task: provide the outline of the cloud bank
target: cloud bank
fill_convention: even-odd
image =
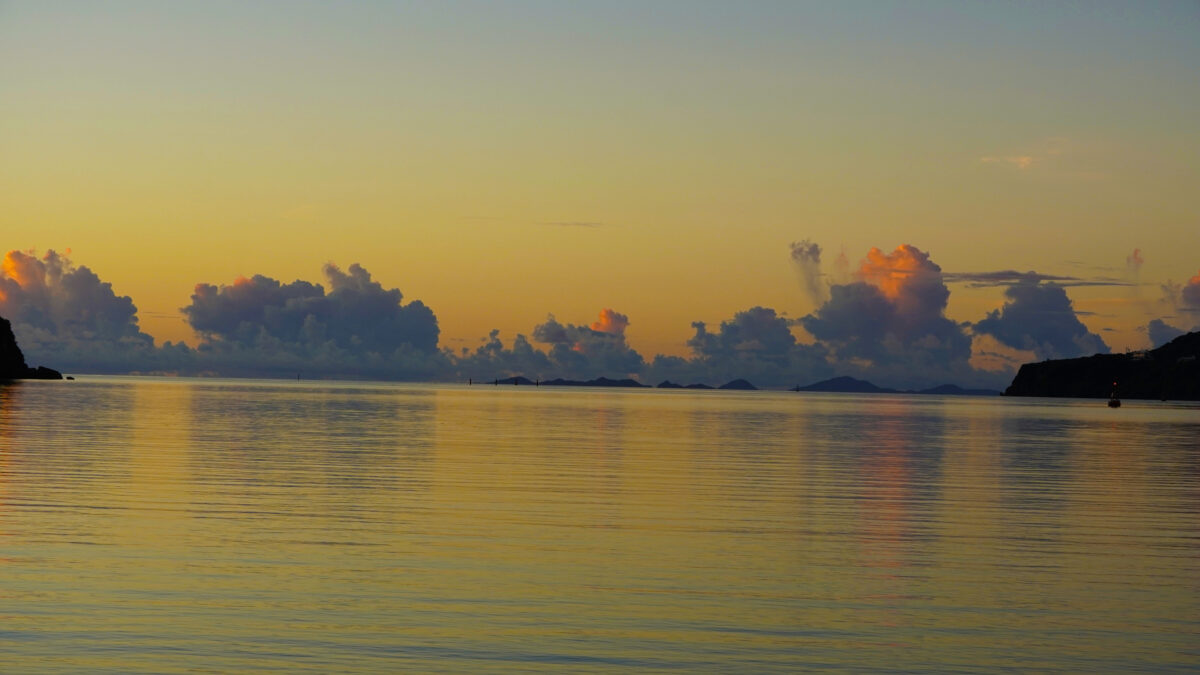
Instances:
[[[66,255],[50,250],[39,258],[35,253],[12,250],[5,255],[0,267],[0,315],[12,321],[14,333],[29,362],[64,369],[87,369],[105,372],[125,372],[155,357],[153,339],[139,329],[136,307],[129,296],[119,296],[87,266],[76,267]]]
[[[199,283],[182,313],[199,338],[198,347],[167,343],[158,348],[138,327],[136,307],[130,298],[118,295],[93,272],[52,251],[40,258],[29,252],[10,251],[0,271],[0,315],[10,318],[30,361],[77,372],[162,372],[254,376],[483,381],[516,375],[538,378],[636,377],[650,385],[659,381],[718,384],[744,377],[763,387],[788,387],[838,375],[862,377],[888,387],[917,388],[950,382],[966,386],[1004,387],[1012,373],[972,367],[973,339],[980,336],[1042,358],[1060,358],[1108,351],[1108,346],[1079,320],[1064,287],[1096,280],[1011,271],[947,274],[921,249],[904,243],[889,253],[873,247],[853,272],[843,251],[829,273],[822,270],[822,248],[804,239],[791,245],[792,260],[816,309],[795,321],[771,307],[753,306],[715,324],[693,321],[687,356],[659,355],[647,359],[628,344],[627,333],[635,326],[628,315],[604,307],[592,322],[564,322],[551,315],[507,344],[495,329],[475,348],[452,352],[439,347],[440,330],[435,312],[419,300],[406,301],[399,288],[385,288],[359,265],[325,265],[323,285],[302,280],[285,283],[261,273],[226,284]],[[1004,287],[1004,305],[975,323],[952,321],[945,313],[953,282]],[[1200,273],[1187,283],[1165,286],[1178,317],[1200,317]],[[1154,341],[1166,339],[1181,331],[1161,319],[1146,328]]]
[[[991,335],[1003,344],[1015,349],[1031,351],[1041,360],[1079,357],[1099,353],[1109,353],[1109,349],[1100,336],[1091,332],[1078,319],[1072,304],[1063,287],[1054,283],[1043,284],[1026,282],[1011,286],[1005,290],[1006,301],[1002,308],[990,312],[986,318],[974,324],[973,328],[976,333]]]
[[[911,380],[919,383],[931,377],[962,377],[970,375],[971,339],[962,326],[944,316],[949,294],[940,267],[931,260],[928,254],[906,243],[889,254],[873,247],[858,269],[856,282],[832,286],[830,300],[799,322],[811,335],[831,349],[834,361],[845,368],[886,373],[896,379],[908,372]]]
[[[221,372],[233,368],[248,372],[281,375],[296,373],[411,379],[438,376],[444,369],[443,357],[438,350],[439,327],[434,312],[418,300],[405,304],[400,289],[385,289],[359,264],[352,264],[345,272],[331,263],[323,269],[329,288],[299,280],[286,284],[262,275],[236,279],[232,285],[197,284],[189,305],[181,309],[193,329],[201,336],[200,361]]]

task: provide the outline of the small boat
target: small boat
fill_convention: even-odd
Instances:
[[[1116,388],[1118,383],[1114,382],[1112,391],[1109,399],[1107,403],[1108,407],[1113,408],[1117,408],[1121,406],[1121,401],[1117,396],[1117,392]]]

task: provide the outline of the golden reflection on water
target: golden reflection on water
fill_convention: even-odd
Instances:
[[[1196,407],[1133,403],[1116,411],[1082,402],[754,393],[645,391],[94,378],[70,383],[26,383],[0,390],[0,670],[437,671],[706,670],[723,671],[1016,669],[1046,671],[1190,670],[1200,667],[1200,537],[1199,412]]]

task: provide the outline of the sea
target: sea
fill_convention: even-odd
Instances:
[[[74,381],[0,385],[0,673],[361,672],[482,673],[701,672],[740,673],[849,672],[1200,672],[1200,404],[1133,400],[1114,410],[1100,400],[504,386],[80,376]]]

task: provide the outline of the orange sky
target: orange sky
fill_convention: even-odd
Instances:
[[[1116,349],[1145,346],[1145,321],[1166,312],[1158,285],[1198,273],[1200,140],[1197,130],[1200,9],[1191,4],[1014,7],[927,3],[737,5],[716,2],[558,6],[519,2],[495,6],[259,3],[252,6],[126,2],[72,5],[0,4],[0,96],[0,243],[7,249],[65,250],[138,305],[141,325],[158,340],[195,340],[180,313],[197,282],[225,284],[254,275],[321,282],[321,265],[359,263],[384,285],[434,308],[446,347],[474,346],[495,327],[508,339],[553,315],[584,326],[605,307],[628,317],[627,339],[643,353],[684,354],[692,320],[716,323],[757,304],[797,318],[816,309],[789,261],[788,244],[807,237],[825,247],[825,274],[840,251],[852,264],[903,244],[915,245],[945,272],[1020,271],[1141,283],[1069,290],[1083,321]],[[1005,301],[1000,289],[952,285],[947,316],[974,322]],[[1125,265],[1135,248],[1145,264]]]

